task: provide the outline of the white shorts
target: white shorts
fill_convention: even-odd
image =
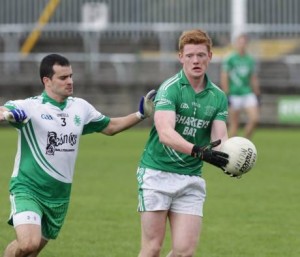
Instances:
[[[246,95],[240,96],[236,96],[234,95],[229,97],[230,108],[234,109],[235,110],[239,110],[247,108],[252,107],[258,106],[258,101],[256,95],[253,93],[251,93]]]
[[[204,179],[198,176],[192,176],[184,175],[145,168],[138,168],[137,175],[139,194],[139,198],[138,211],[142,212],[147,211],[151,211],[170,210],[171,212],[203,216],[203,207],[206,195],[206,184]]]

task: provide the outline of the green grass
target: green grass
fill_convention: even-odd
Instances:
[[[222,174],[222,171],[208,165],[205,166],[204,176],[207,182],[207,199],[205,204],[203,229],[200,244],[195,257],[281,257],[285,256],[294,257],[300,256],[299,214],[300,210],[299,197],[300,165],[299,152],[299,130],[277,129],[259,129],[255,134],[253,140],[258,150],[258,160],[255,168],[241,179],[234,179]],[[68,257],[132,257],[137,256],[140,245],[140,225],[139,216],[136,211],[137,203],[137,186],[135,176],[138,161],[148,134],[148,129],[128,130],[122,134],[111,137],[96,134],[82,137],[78,160],[77,162],[70,208],[63,228],[57,240],[51,241],[40,256],[45,257],[61,256]],[[8,183],[11,174],[16,147],[16,131],[0,127],[0,140],[0,256],[6,244],[14,238],[14,230],[5,223],[9,214]],[[169,249],[170,243],[170,237],[168,233],[162,255],[165,256]]]

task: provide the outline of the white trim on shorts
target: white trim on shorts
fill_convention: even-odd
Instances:
[[[251,107],[257,107],[258,105],[258,101],[256,96],[254,93],[250,93],[248,94],[239,96],[235,95],[232,95],[228,96],[230,104],[230,108],[231,108],[234,110],[239,110]]]
[[[206,184],[204,179],[198,176],[193,176],[185,175],[146,168],[138,168],[137,175],[139,190],[139,202],[138,211],[142,212],[145,211],[150,211],[169,210],[176,213],[189,214],[203,217],[203,207],[206,195]]]
[[[13,215],[13,223],[14,227],[17,227],[18,225],[31,224],[40,225],[41,227],[41,219],[40,215],[34,212],[30,211],[25,211]]]

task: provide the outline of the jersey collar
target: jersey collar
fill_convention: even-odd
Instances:
[[[191,86],[183,70],[184,69],[182,69],[179,74],[180,79],[179,81],[181,85],[187,85]],[[206,85],[204,89],[204,90],[208,90],[213,87],[212,84],[212,83],[208,77],[206,73],[205,75]]]
[[[42,94],[43,100],[43,104],[48,103],[49,103],[57,107],[62,110],[66,107],[67,103],[67,99],[64,101],[60,103],[61,102],[58,102],[55,100],[49,97],[45,91],[44,90]]]

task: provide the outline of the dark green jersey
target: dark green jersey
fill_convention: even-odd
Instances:
[[[225,93],[218,87],[209,80],[207,76],[205,77],[206,81],[206,87],[202,92],[196,93],[190,84],[182,69],[179,73],[167,80],[160,86],[155,99],[155,110],[170,110],[176,112],[176,121],[175,130],[184,138],[191,143],[203,146],[210,142],[211,127],[214,120],[221,120],[226,121],[228,114],[227,107],[227,99]],[[175,150],[160,143],[155,126],[153,126],[151,130],[149,138],[147,142],[140,162],[140,166],[156,169],[164,171],[190,175],[201,175],[202,171],[203,162],[198,159],[176,151]]]

